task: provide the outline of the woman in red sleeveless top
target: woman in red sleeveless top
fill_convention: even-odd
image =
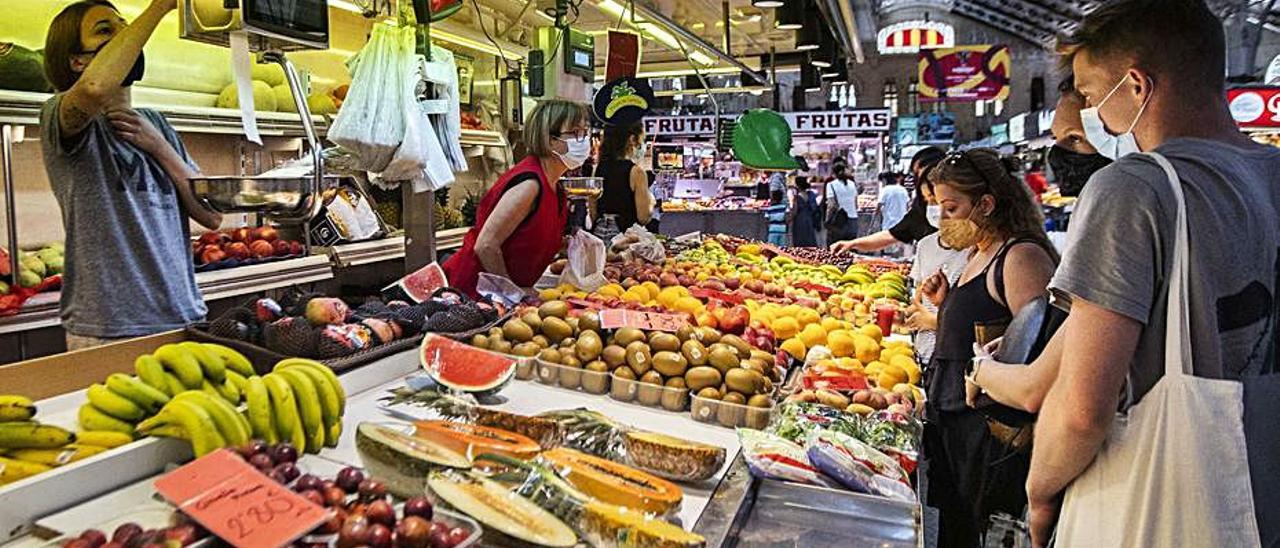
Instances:
[[[563,174],[582,165],[590,153],[589,110],[586,105],[562,100],[541,101],[529,115],[523,137],[530,154],[500,177],[478,204],[475,225],[466,235],[461,249],[442,264],[450,285],[475,297],[480,272],[504,276],[522,287],[532,287],[561,248],[568,215],[567,197],[559,182]]]

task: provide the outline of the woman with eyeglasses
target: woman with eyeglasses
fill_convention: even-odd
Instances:
[[[561,249],[568,216],[567,194],[559,181],[566,172],[581,167],[590,154],[590,112],[585,104],[562,100],[545,100],[538,104],[528,116],[523,136],[529,154],[499,178],[478,204],[475,225],[466,234],[462,248],[442,265],[451,285],[475,297],[480,273],[484,272],[506,278],[523,288],[531,288]]]
[[[179,328],[202,320],[207,311],[194,277],[191,255],[189,218],[209,229],[219,228],[222,216],[202,206],[190,188],[187,180],[200,174],[176,132],[158,111],[132,108],[132,86],[145,75],[143,48],[162,19],[175,8],[175,0],[153,0],[131,24],[107,0],[82,0],[64,7],[49,24],[44,51],[44,72],[57,91],[42,107],[40,128],[43,162],[60,210],[66,237],[66,254],[60,312],[69,350],[92,347],[117,339],[146,335]]]
[[[928,174],[943,215],[938,227],[941,244],[952,249],[969,249],[969,258],[954,288],[941,270],[928,277],[919,289],[926,298],[939,306],[936,344],[925,381],[929,396],[924,454],[928,455],[928,502],[940,510],[939,546],[977,547],[990,515],[1001,512],[1020,517],[1026,504],[1025,483],[1029,462],[1027,454],[1010,450],[991,435],[985,415],[966,406],[965,382],[980,330],[1006,325],[1023,306],[1044,294],[1058,258],[1043,229],[1043,216],[1026,186],[1012,175],[1014,171],[991,149],[981,149],[950,154]]]

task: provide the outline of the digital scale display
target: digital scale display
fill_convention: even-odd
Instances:
[[[243,0],[243,16],[247,25],[285,36],[305,40],[322,40],[327,43],[329,31],[328,10],[326,0]]]

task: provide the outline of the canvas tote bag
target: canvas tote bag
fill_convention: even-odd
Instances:
[[[1165,374],[1139,403],[1117,416],[1095,461],[1067,489],[1054,543],[1055,547],[1255,547],[1260,545],[1248,470],[1243,426],[1243,384],[1232,380],[1193,377],[1188,298],[1189,244],[1186,208],[1180,181],[1172,165],[1161,154],[1147,153],[1165,170],[1177,201],[1176,232],[1168,300],[1165,360]]]

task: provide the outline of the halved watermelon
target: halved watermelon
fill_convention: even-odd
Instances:
[[[439,264],[433,262],[420,269],[405,276],[382,291],[384,295],[394,295],[398,297],[401,293],[414,303],[421,303],[430,298],[435,291],[448,285],[447,277]]]
[[[528,437],[509,431],[477,425],[448,421],[432,420],[415,422],[416,429],[415,436],[426,439],[473,459],[478,455],[487,454],[499,454],[521,459],[533,458],[541,449],[538,443]]]
[[[423,339],[420,349],[420,362],[427,375],[440,385],[454,391],[470,393],[480,397],[497,393],[513,378],[516,370],[516,360],[496,353],[484,350],[441,336],[428,333]]]

